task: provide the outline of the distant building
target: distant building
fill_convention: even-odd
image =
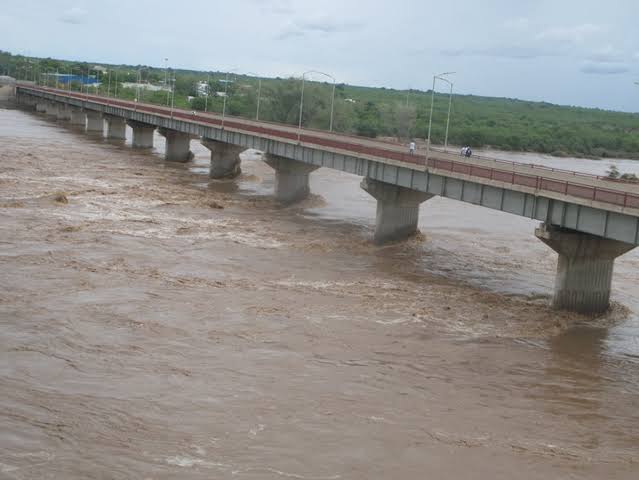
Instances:
[[[96,75],[81,75],[71,74],[49,73],[45,73],[43,74],[45,85],[47,81],[52,82],[56,82],[61,84],[78,83],[85,85],[99,84]]]
[[[197,96],[207,96],[209,91],[208,83],[204,81],[198,81],[196,85],[196,90]]]
[[[123,82],[121,87],[126,88],[136,89],[138,88],[150,91],[171,91],[170,87],[163,85],[154,85],[149,83],[143,82],[139,83],[133,82]]]

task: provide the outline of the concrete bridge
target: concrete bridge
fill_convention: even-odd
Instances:
[[[30,85],[17,85],[17,102],[58,119],[84,126],[87,131],[104,132],[104,123],[108,138],[125,139],[126,124],[133,130],[133,148],[153,147],[153,133],[156,128],[166,139],[166,160],[182,162],[191,159],[190,142],[197,137],[211,152],[210,177],[215,178],[233,178],[241,172],[239,153],[250,147],[262,151],[266,162],[276,173],[275,197],[282,202],[289,203],[305,198],[309,192],[309,174],[320,167],[332,168],[364,177],[360,186],[377,200],[375,242],[380,243],[404,239],[416,231],[420,204],[437,195],[542,221],[534,234],[559,255],[553,304],[557,308],[587,313],[598,313],[608,309],[614,259],[639,245],[639,186],[580,173],[478,157],[467,158],[432,149],[429,158],[420,154],[410,155],[403,146],[364,138],[307,129],[302,130],[286,125],[188,111]]]

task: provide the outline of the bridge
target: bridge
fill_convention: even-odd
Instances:
[[[591,175],[551,168],[474,156],[470,158],[432,148],[428,157],[418,152],[412,155],[401,145],[353,136],[201,112],[195,112],[82,93],[18,83],[16,89],[17,103],[83,127],[90,132],[104,133],[105,122],[107,138],[124,139],[127,124],[133,131],[133,148],[153,147],[153,133],[156,128],[166,140],[165,158],[169,161],[186,162],[191,158],[190,143],[196,137],[211,151],[210,178],[233,178],[241,172],[239,153],[249,148],[262,151],[267,164],[275,170],[275,197],[283,203],[295,202],[309,195],[309,174],[320,167],[332,168],[363,177],[361,187],[377,200],[376,224],[374,240],[379,243],[404,239],[416,232],[420,204],[437,195],[538,220],[542,223],[535,231],[536,237],[559,254],[553,301],[553,307],[585,313],[599,313],[608,309],[614,260],[639,244],[639,186]]]

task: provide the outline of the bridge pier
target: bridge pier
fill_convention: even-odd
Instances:
[[[419,204],[433,197],[433,195],[364,177],[359,186],[377,200],[376,219],[374,242],[378,244],[405,239],[417,232],[419,213]]]
[[[211,160],[209,177],[215,179],[234,178],[241,174],[241,160],[239,155],[245,148],[226,143],[204,138],[202,138],[201,142],[203,146],[210,150],[211,154],[210,156]]]
[[[132,120],[127,120],[127,124],[131,127],[133,132],[132,145],[135,148],[153,148],[153,135],[155,128],[155,126]]]
[[[104,118],[106,122],[106,136],[108,139],[125,140],[126,138],[126,122],[124,118],[111,115],[105,115]]]
[[[311,172],[319,168],[319,166],[312,165],[271,154],[265,154],[265,163],[275,170],[275,196],[278,201],[285,204],[290,204],[304,199],[310,194],[309,180],[309,176]]]
[[[104,128],[104,123],[101,112],[86,111],[86,120],[87,118],[86,127],[86,132],[98,132],[102,133]]]
[[[191,136],[185,133],[161,127],[157,129],[159,134],[165,137],[166,141],[165,148],[165,161],[186,162],[192,159],[193,155],[190,149],[190,144]]]
[[[44,102],[37,102],[36,105],[36,112],[42,113],[46,113],[46,103]]]
[[[553,308],[583,313],[602,313],[608,309],[613,271],[614,259],[635,247],[635,245],[549,225],[543,224],[535,230],[535,236],[559,254],[553,300]]]
[[[58,114],[58,105],[52,102],[47,102],[45,105],[45,111],[46,115],[51,116],[53,116],[57,118]]]
[[[58,111],[58,120],[69,121],[71,118],[71,112],[70,107],[66,106],[59,106]]]
[[[86,123],[86,116],[85,112],[79,109],[72,108],[71,110],[70,119],[72,125],[77,125],[82,126],[84,127]]]

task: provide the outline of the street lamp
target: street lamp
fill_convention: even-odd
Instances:
[[[254,76],[258,78],[258,88],[257,99],[256,116],[254,120],[259,121],[260,102],[261,98],[261,92],[262,80],[258,73],[252,72],[248,72],[246,73]]]
[[[164,58],[165,64],[165,81],[164,83],[166,89],[168,78],[168,58]],[[170,90],[167,89],[167,97],[166,104],[168,107],[169,101],[169,94]]]
[[[332,132],[333,124],[334,101],[335,93],[335,78],[327,73],[322,72],[313,70],[309,70],[302,74],[302,84],[300,104],[300,109],[298,127],[298,144],[301,137],[302,120],[303,106],[304,92],[305,80],[305,76],[310,73],[320,74],[332,79],[333,83],[331,106],[330,118],[329,125],[329,131]]]
[[[426,164],[429,159],[430,148],[431,144],[431,133],[433,110],[434,100],[435,84],[437,79],[444,81],[450,84],[451,88],[451,93],[449,101],[449,115],[450,113],[450,105],[452,101],[452,83],[443,77],[447,75],[453,74],[456,72],[446,72],[433,76],[433,81],[431,93],[431,105],[430,109],[429,122],[427,143]]]
[[[175,73],[174,71],[172,77],[172,82],[171,101],[171,108],[170,113],[172,119],[173,117],[174,104],[175,92],[175,86],[176,80]]]
[[[208,72],[207,77],[206,89],[205,96],[205,112],[208,112],[208,101],[210,94],[210,72]]]
[[[234,68],[226,72],[225,87],[223,103],[223,110],[222,121],[221,125],[223,129],[224,126],[225,114],[227,100],[227,96],[229,79],[229,74],[230,72],[234,72],[238,69]]]

